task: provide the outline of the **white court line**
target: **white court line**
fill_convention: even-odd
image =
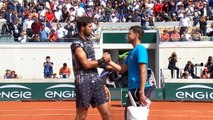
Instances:
[[[4,110],[0,109],[0,112],[9,111],[68,111],[77,110],[75,109],[36,109],[22,110]]]
[[[192,118],[196,117],[197,118],[213,118],[213,116],[209,116],[203,115],[204,116],[199,116],[185,115],[148,115],[151,116],[158,116],[165,117],[163,116],[168,117],[185,117],[190,118],[188,117]]]
[[[0,117],[4,117],[9,116],[7,117],[12,116],[74,116],[77,114],[73,114],[71,113],[69,114],[8,114],[0,115]],[[88,117],[88,115],[91,116],[100,116],[100,114],[87,114]],[[122,114],[115,114],[116,115],[124,115]],[[114,115],[114,114],[113,114],[113,115]]]
[[[15,111],[73,111],[77,109],[35,109],[23,110],[4,110],[0,109],[0,112],[7,112],[8,111],[8,112],[12,111],[10,112]],[[150,112],[201,112],[201,110],[150,110]],[[213,110],[208,111],[204,110],[206,111],[202,111],[206,113],[207,112],[213,112]],[[114,111],[122,111],[120,110],[111,110]]]
[[[201,112],[201,110],[151,110],[150,108],[150,111],[154,111],[155,113],[155,111],[166,112]],[[213,110],[204,110],[206,111],[202,111],[205,112],[213,112]]]
[[[3,114],[5,115],[0,115],[0,117],[22,117],[20,116],[24,117],[23,116],[27,117],[30,116],[28,117],[33,116],[75,116],[75,114]],[[150,117],[154,116],[159,117],[180,117],[195,118],[193,117],[200,118],[213,118],[213,116],[197,116],[183,115],[150,115]],[[86,116],[100,116],[100,114],[89,114]],[[112,114],[114,115],[123,116],[123,114]]]
[[[73,111],[77,109],[30,109],[28,110],[17,110],[20,111]],[[151,112],[202,112],[199,110],[159,110],[161,109],[157,110],[154,110],[150,109]],[[14,111],[18,111],[16,110],[6,110],[0,109],[0,112],[6,112],[9,111],[7,112]],[[208,111],[210,110],[206,111],[206,110],[203,112],[213,112],[213,110],[212,110]],[[119,110],[112,110],[115,111],[121,111]]]

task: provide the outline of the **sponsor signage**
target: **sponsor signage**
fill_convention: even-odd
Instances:
[[[55,84],[57,85],[53,85],[47,88],[46,89],[45,94],[44,92],[45,98],[50,99],[62,99],[60,98],[65,99],[74,99],[75,97],[75,93],[74,89],[75,87],[74,85],[66,84]]]
[[[0,83],[0,100],[70,100],[75,99],[75,93],[74,89],[75,87],[73,83]]]
[[[209,84],[199,83],[167,83],[165,85],[165,100],[185,100],[202,101],[212,101],[213,99],[213,84],[207,83]]]
[[[31,88],[21,85],[11,84],[7,85],[4,85],[0,86],[0,98],[3,99],[31,99],[32,97],[32,93]]]
[[[121,92],[121,105],[122,107],[126,106],[126,102],[128,95],[128,89],[123,88],[125,89],[123,89],[122,87]]]

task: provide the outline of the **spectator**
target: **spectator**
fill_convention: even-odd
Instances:
[[[72,22],[74,22],[76,15],[75,17],[76,14],[75,9],[72,7],[71,6],[69,13],[69,20]],[[95,18],[95,17],[94,16],[94,18]]]
[[[41,22],[45,22],[46,15],[45,17],[45,15],[48,10],[42,6],[41,5],[41,10],[39,10],[38,14],[39,12],[39,19]]]
[[[53,62],[50,61],[50,56],[46,56],[46,60],[43,64],[44,70],[44,78],[52,78],[53,70]]]
[[[15,71],[11,71],[11,78],[13,79],[17,79],[18,77]]]
[[[174,41],[179,41],[180,39],[180,35],[177,30],[177,29],[174,28],[173,32],[171,34],[171,41],[176,42]]]
[[[53,77],[51,78],[55,79],[58,79],[57,74],[55,73],[53,73]]]
[[[39,16],[36,10],[37,9],[33,9],[33,11],[28,15],[32,17],[30,18],[37,19],[38,19]]]
[[[209,36],[213,36],[213,21],[208,29],[207,27],[206,35]]]
[[[8,27],[7,29],[6,19],[3,18],[2,14],[0,14],[0,30],[1,34],[6,34],[6,32],[9,32]]]
[[[4,75],[4,79],[10,79],[12,77],[11,74],[11,70],[7,69],[5,74]]]
[[[60,23],[58,23],[57,26],[56,31],[58,39],[57,41],[60,42],[64,42],[64,37],[67,35],[68,31],[62,27]]]
[[[33,34],[35,34],[39,35],[42,25],[42,24],[37,17],[36,19],[35,17],[35,21],[32,23],[31,27],[33,31]]]
[[[186,10],[187,15],[191,21],[192,19],[193,21],[194,11],[194,5],[191,3],[194,1],[190,0],[189,0],[188,4],[185,10]]]
[[[207,17],[208,12],[207,14],[208,10],[207,9],[207,5],[206,1],[204,2],[201,1],[200,5],[201,3],[200,7],[201,6],[200,12],[201,10],[201,15],[205,17]]]
[[[58,37],[57,34],[53,28],[51,28],[51,31],[48,37],[48,40],[51,42],[57,42]]]
[[[62,21],[65,22],[69,19],[69,12],[66,7],[65,5],[62,9]]]
[[[196,28],[194,32],[192,32],[192,40],[196,41],[200,41],[201,39],[201,34],[199,29],[197,27],[197,30]]]
[[[67,25],[64,26],[64,29],[68,31],[67,36],[66,34],[66,38],[70,38],[73,37],[74,33],[74,28],[70,20],[67,20]],[[65,42],[69,42],[66,40],[65,38]]]
[[[26,31],[27,35],[27,36],[32,37],[33,35],[33,31],[31,27],[34,21],[35,20],[32,20],[31,16],[27,16],[27,19],[24,20],[23,26],[23,30]]]
[[[114,14],[116,13],[114,13],[110,15],[110,20],[113,24],[114,23],[118,22],[118,19],[116,15]]]
[[[180,19],[179,25],[180,31],[180,35],[182,35],[186,28],[187,30],[188,26],[189,28],[191,24],[190,21],[189,17],[188,17],[186,12],[185,11],[183,18]]]
[[[208,73],[208,68],[204,68],[202,72],[201,77],[203,79],[205,79],[209,78]]]
[[[194,12],[193,22],[193,26],[196,26],[198,23],[200,19],[201,13],[198,9],[195,9]]]
[[[141,17],[141,27],[145,30],[147,30],[146,23],[147,19],[147,15],[145,11],[146,10],[142,10]]]
[[[56,22],[62,22],[62,17],[63,19],[62,14],[62,12],[58,6],[57,5],[56,10],[54,13],[56,18]]]
[[[46,25],[46,26],[50,28],[53,21],[54,21],[55,17],[55,16],[51,9],[48,9],[48,12],[45,13]]]
[[[38,34],[33,34],[33,36],[29,38],[28,42],[40,42],[40,38]]]
[[[171,71],[171,78],[175,77],[173,75],[173,71],[176,70],[177,71],[176,74],[177,72],[176,77],[179,78],[179,69],[176,65],[177,61],[177,55],[174,51],[171,56],[169,58],[169,62],[168,69],[172,70]]]
[[[207,61],[205,65],[205,68],[206,66],[210,74],[211,73],[213,72],[213,61],[212,56],[209,56]]]
[[[25,9],[24,10],[23,15],[26,19],[28,16],[32,17],[30,15],[31,11],[29,6],[27,5]]]
[[[153,29],[155,25],[154,24],[154,19],[152,14],[148,19],[149,27]]]
[[[49,34],[47,30],[46,31],[45,26],[46,25],[42,24],[41,29],[39,34],[40,38],[40,42],[47,42]]]
[[[162,9],[163,5],[161,4],[160,0],[157,0],[157,1],[154,5],[153,11],[155,15],[156,21],[160,21],[160,13],[162,13]]]
[[[15,15],[15,11],[13,11],[10,9],[9,8],[9,12],[6,17],[8,27],[11,35],[12,35],[13,22],[14,23],[15,23],[17,18],[16,13]]]
[[[18,37],[19,37],[22,30],[22,26],[19,22],[19,19],[17,19],[13,24],[12,28],[11,29],[13,33],[15,43],[16,42],[18,42]]]
[[[166,42],[168,42],[170,40],[170,36],[167,30],[165,30],[167,29],[163,30],[163,34],[161,36],[161,41]]]
[[[20,36],[18,38],[18,42],[24,43],[28,41],[27,40],[26,32],[22,31],[21,30]]]
[[[188,71],[184,71],[184,73],[182,75],[182,79],[194,79],[189,75]]]
[[[206,28],[207,23],[205,15],[204,17],[203,15],[200,19],[199,23],[200,25],[200,31],[202,36],[205,36],[206,34],[206,30],[207,26]]]
[[[63,67],[61,67],[59,71],[59,76],[60,74],[61,78],[69,78],[71,73],[71,71],[69,67],[67,67],[67,63],[63,63]]]
[[[179,9],[177,11],[178,21],[182,19],[184,16],[185,11],[184,6],[185,5],[182,4],[178,5],[178,7]]]
[[[78,8],[76,10],[76,17],[81,17],[85,15],[85,9],[83,8],[78,4]]]
[[[192,76],[193,79],[198,79],[199,77],[194,74],[194,66],[191,61],[188,61],[184,68],[185,69],[183,70],[188,72],[190,76]]]
[[[181,36],[181,41],[192,41],[192,37],[191,34],[188,33],[188,27],[187,30],[186,28],[184,32]]]
[[[184,5],[184,0],[178,0],[180,1],[176,1],[176,5],[175,8],[176,6],[175,11],[178,11],[180,8],[180,6],[184,6],[183,3]]]

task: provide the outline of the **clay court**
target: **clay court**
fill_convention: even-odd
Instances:
[[[8,102],[0,102],[0,120],[74,120],[75,112],[75,101],[55,101],[47,102],[49,101],[35,102],[10,102],[6,101]],[[152,102],[152,103],[149,116],[149,120],[213,120],[213,104],[211,103],[193,102]],[[112,120],[123,120],[123,114],[124,108],[120,106],[122,105],[120,101],[114,101],[111,103],[112,109]],[[91,108],[88,115],[87,120],[101,120],[101,118],[97,110],[98,109],[93,109]]]

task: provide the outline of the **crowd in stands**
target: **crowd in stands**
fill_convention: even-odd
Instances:
[[[78,17],[85,16],[89,16],[95,19],[94,29],[97,29],[98,23],[101,22],[110,22],[114,23],[119,22],[141,22],[141,26],[145,29],[147,29],[146,23],[149,22],[149,26],[154,26],[154,22],[171,21],[180,21],[179,30],[176,31],[182,36],[182,35],[190,25],[195,26],[199,25],[200,26],[199,30],[202,35],[206,35],[206,20],[213,20],[213,4],[212,0],[29,0],[2,0],[0,3],[0,19],[2,26],[1,34],[7,32],[14,37],[14,41],[17,42],[65,42],[70,41],[65,38],[69,38],[74,35],[76,31],[75,26],[75,21]],[[187,21],[193,22],[194,20],[193,24],[188,24]],[[52,23],[57,23],[56,28]],[[61,22],[66,24],[64,27]]]
[[[177,60],[177,55],[174,51],[170,57],[169,58],[168,70],[169,68],[171,71],[171,78],[174,78],[174,70],[176,70],[176,78],[179,79],[177,78],[188,79],[212,79],[213,77],[213,60],[212,56],[209,56],[207,62],[206,61],[205,65],[202,63],[198,64],[194,64],[190,61],[187,61],[187,62],[183,70],[183,72],[181,72],[180,71],[179,67],[176,66]],[[200,76],[197,76],[195,73],[195,68],[196,66],[200,66],[204,68],[203,69],[202,72]],[[181,75],[179,74],[181,73]]]

